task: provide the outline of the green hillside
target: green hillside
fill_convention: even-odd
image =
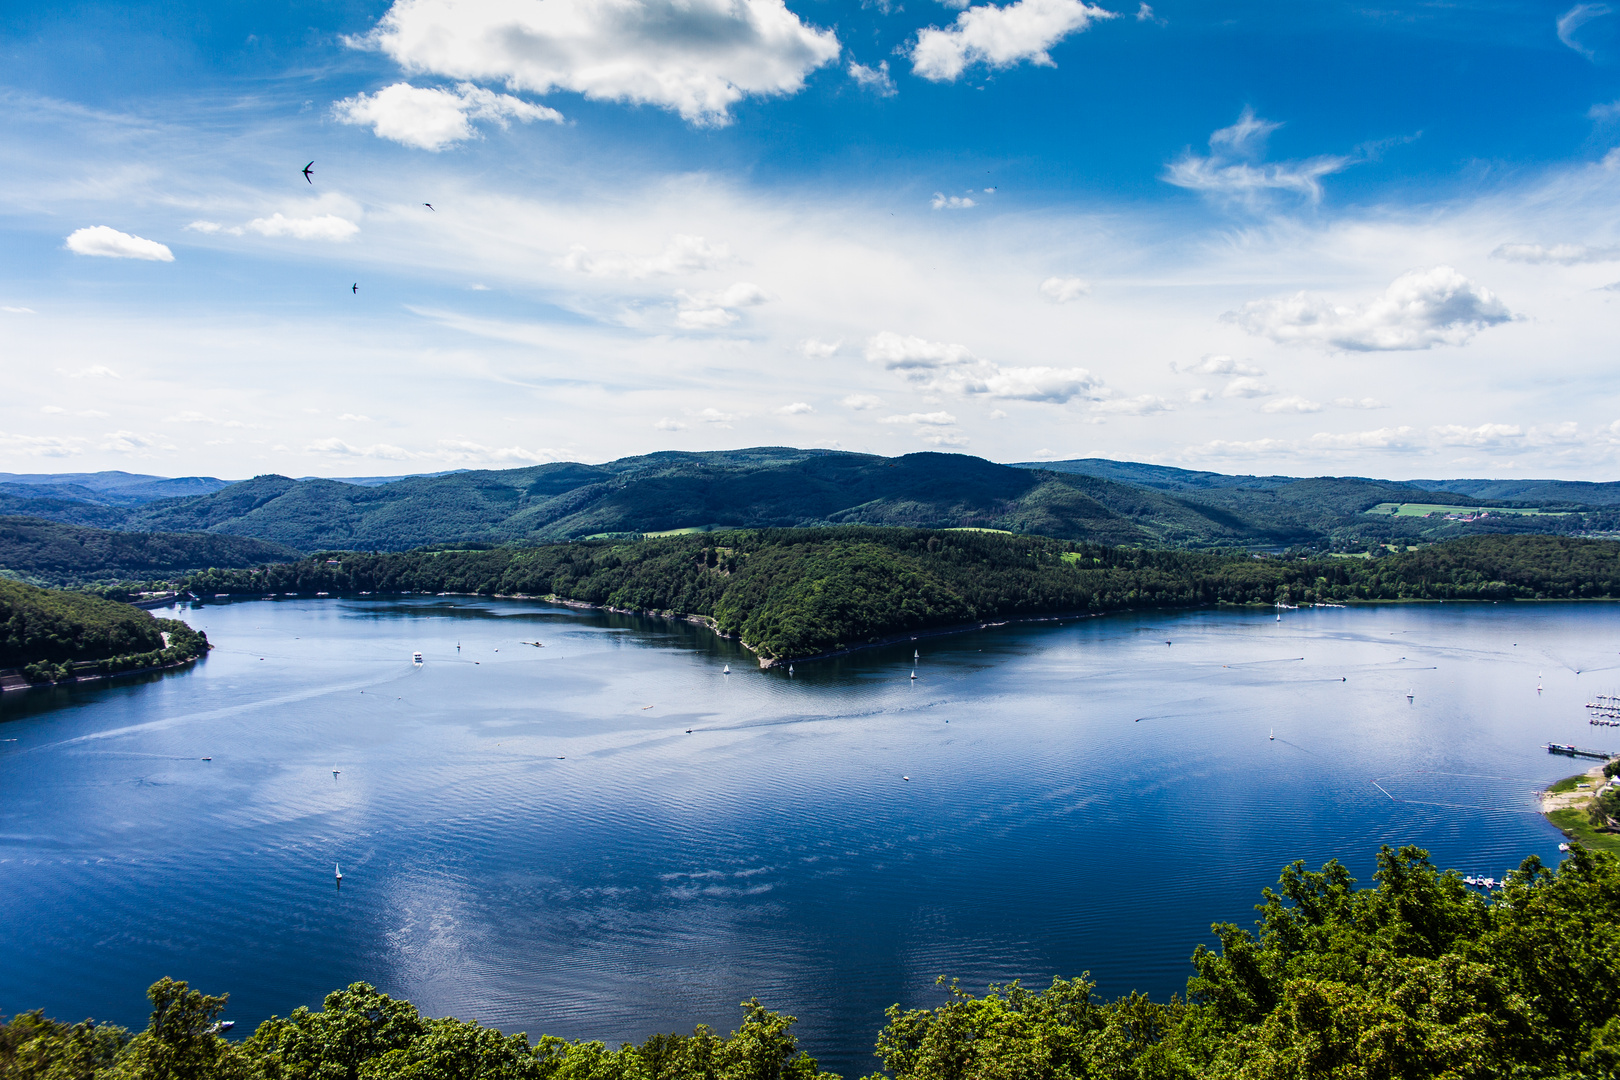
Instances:
[[[874,525],[925,528],[989,528],[1100,543],[1192,548],[1365,548],[1385,543],[1412,544],[1492,531],[1579,535],[1620,533],[1620,507],[1522,502],[1522,506],[1569,511],[1565,517],[1468,523],[1363,513],[1380,503],[1474,504],[1470,496],[1363,478],[1244,477],[1095,459],[1009,466],[962,454],[922,453],[893,458],[853,453],[766,447],[710,453],[657,453],[593,465],[567,463],[411,477],[376,484],[264,475],[199,495],[119,507],[72,500],[72,485],[0,486],[0,512],[128,531],[173,533],[204,532],[259,539],[304,551],[335,549],[400,551],[434,543],[522,543],[691,529]],[[1497,496],[1492,505],[1521,506]]]
[[[16,577],[37,584],[64,586],[96,581],[135,580],[175,575],[208,567],[244,567],[297,558],[300,552],[286,546],[253,539],[209,533],[140,533],[106,530],[23,517],[0,517],[0,576]]]
[[[1553,537],[1481,536],[1376,559],[1258,559],[1245,555],[1117,547],[991,532],[855,528],[726,531],[633,541],[596,541],[470,551],[421,550],[397,554],[333,553],[261,570],[213,570],[193,576],[187,584],[200,594],[451,592],[490,595],[554,596],[628,610],[703,617],[767,661],[791,659],[874,643],[886,637],[978,622],[1062,613],[1100,612],[1130,607],[1333,602],[1350,600],[1620,598],[1620,543]]]

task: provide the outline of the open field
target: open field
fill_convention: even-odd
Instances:
[[[1463,506],[1440,504],[1383,502],[1363,512],[1368,515],[1404,517],[1425,517],[1434,513],[1465,515],[1475,515],[1483,513],[1528,516],[1568,516],[1568,511],[1547,511],[1536,509],[1493,507],[1485,506]]]

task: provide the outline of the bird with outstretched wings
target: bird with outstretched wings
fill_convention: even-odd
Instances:
[[[311,175],[313,163],[311,160],[301,171],[305,178],[311,184],[313,183]]]

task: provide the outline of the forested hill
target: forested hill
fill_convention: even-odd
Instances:
[[[188,586],[204,597],[215,594],[409,592],[553,596],[623,609],[708,618],[770,663],[864,645],[895,635],[972,623],[1071,612],[1099,612],[1131,607],[1332,602],[1411,599],[1513,600],[1620,597],[1620,542],[1550,537],[1481,536],[1374,559],[1339,558],[1287,559],[1109,546],[975,531],[846,528],[730,531],[623,542],[602,541],[476,550],[423,550],[395,554],[333,553],[254,571],[211,571],[191,577]]]
[[[0,577],[0,668],[20,668],[28,682],[47,682],[88,675],[101,675],[178,663],[203,654],[208,648],[206,637],[180,620],[160,619],[129,605],[80,593],[43,589]]]
[[[242,537],[208,533],[137,533],[99,529],[24,517],[0,517],[0,576],[14,576],[33,583],[59,586],[98,581],[138,580],[179,574],[208,567],[237,568],[299,558],[300,552],[283,545]]]
[[[1490,896],[1471,890],[1455,871],[1440,872],[1420,848],[1380,851],[1374,887],[1362,889],[1337,859],[1312,872],[1301,861],[1284,868],[1277,888],[1263,891],[1256,930],[1217,923],[1218,948],[1196,945],[1186,996],[1159,1003],[1138,992],[1104,1002],[1084,974],[1032,990],[1015,983],[977,994],[952,983],[929,1008],[890,1007],[874,1045],[887,1077],[899,1080],[1613,1080],[1620,1072],[1620,986],[1613,967],[1620,952],[1620,861],[1578,848],[1555,870],[1530,857]],[[217,1035],[226,1001],[164,978],[150,988],[151,1022],[138,1036],[112,1025],[58,1023],[32,1011],[0,1026],[0,1075],[26,1080],[837,1080],[798,1047],[791,1017],[745,1001],[741,1025],[727,1037],[701,1026],[689,1034],[659,1034],[609,1050],[602,1042],[508,1034],[467,1019],[426,1017],[410,1004],[360,982],[326,996],[322,1006],[268,1019],[238,1042]]]
[[[73,501],[69,485],[0,486],[0,512],[128,531],[212,533],[261,539],[307,552],[326,549],[399,551],[439,543],[529,543],[693,529],[864,525],[927,528],[988,528],[1098,543],[1191,548],[1365,547],[1382,542],[1413,543],[1487,532],[1575,535],[1620,533],[1620,507],[1584,504],[1569,497],[1494,496],[1490,506],[1553,509],[1560,513],[1526,516],[1498,514],[1476,521],[1366,513],[1380,504],[1419,503],[1439,508],[1481,505],[1469,495],[1380,480],[1350,477],[1234,477],[1130,463],[1083,461],[1007,466],[963,454],[921,453],[892,458],[853,453],[764,447],[724,452],[651,454],[594,465],[571,463],[411,477],[377,485],[265,475],[202,494],[125,506]]]

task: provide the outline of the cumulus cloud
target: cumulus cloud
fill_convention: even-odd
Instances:
[[[183,227],[187,230],[205,234],[215,234],[220,232],[224,228],[220,223],[204,220],[196,220]]]
[[[1409,272],[1396,279],[1382,295],[1364,304],[1342,304],[1301,292],[1290,298],[1255,301],[1222,317],[1253,334],[1286,344],[1307,343],[1344,351],[1391,351],[1428,349],[1438,345],[1463,345],[1482,329],[1510,321],[1516,317],[1496,296],[1446,265],[1426,270]]]
[[[1205,355],[1197,361],[1181,364],[1171,361],[1171,371],[1184,374],[1199,374],[1219,376],[1264,376],[1267,372],[1249,362],[1236,360],[1229,355]]]
[[[90,378],[103,378],[120,379],[121,375],[113,369],[101,364],[96,364],[67,374],[71,378],[79,379]]]
[[[964,395],[983,395],[994,398],[1036,401],[1062,404],[1076,397],[1097,397],[1103,389],[1102,381],[1086,369],[1037,366],[1001,366],[975,357],[964,345],[932,341],[885,331],[867,340],[865,358],[930,389],[942,390]]]
[[[988,4],[963,9],[951,26],[945,28],[929,27],[920,31],[909,53],[915,74],[935,82],[956,81],[971,64],[981,63],[992,68],[1006,68],[1026,61],[1037,65],[1056,66],[1047,51],[1070,34],[1085,30],[1093,21],[1114,18],[1114,13],[1078,0],[1019,0],[1003,6]]]
[[[1315,413],[1323,410],[1322,404],[1297,395],[1293,395],[1268,401],[1261,406],[1262,411],[1268,413]]]
[[[174,255],[166,245],[104,226],[79,228],[67,237],[65,243],[67,249],[81,255],[165,262],[174,262]]]
[[[563,116],[554,109],[464,83],[452,90],[415,86],[401,81],[371,94],[362,93],[333,103],[333,116],[342,123],[371,128],[376,136],[409,146],[436,152],[479,135],[472,121],[492,121],[506,128],[510,120],[563,122]]]
[[[1039,287],[1041,294],[1056,303],[1064,304],[1089,294],[1090,286],[1080,278],[1052,276],[1043,281]]]
[[[374,29],[349,44],[383,51],[409,73],[422,72],[459,80],[502,83],[510,90],[543,94],[557,89],[576,92],[590,99],[651,105],[672,110],[693,124],[715,126],[730,123],[730,108],[745,97],[797,94],[810,72],[837,59],[842,49],[834,33],[808,26],[778,0],[396,0]]]
[[[729,428],[732,421],[738,419],[737,415],[719,410],[712,407],[708,407],[702,410],[697,414],[697,418],[700,422],[721,427]]]
[[[352,445],[341,439],[334,437],[312,441],[305,448],[305,452],[348,458],[369,458],[394,461],[410,460],[414,455],[405,449],[387,444],[374,444],[362,447]]]
[[[111,452],[134,455],[147,456],[154,450],[173,450],[177,448],[156,438],[127,430],[120,430],[103,434],[104,441],[98,445],[98,449]]]
[[[695,330],[718,329],[735,323],[739,317],[729,308],[755,306],[768,302],[772,297],[757,285],[740,282],[717,292],[694,294],[681,290],[676,293],[679,309],[676,319],[677,327]]]
[[[1230,380],[1222,391],[1222,397],[1247,399],[1268,396],[1274,393],[1273,389],[1252,377],[1241,377]]]
[[[724,244],[711,244],[704,237],[676,234],[660,253],[653,255],[641,256],[616,253],[593,255],[583,245],[576,245],[555,264],[564,269],[593,277],[641,280],[649,277],[697,272],[716,268],[731,258],[729,248]]]
[[[301,240],[346,241],[359,232],[359,226],[353,222],[333,214],[328,214],[299,218],[290,218],[277,211],[268,218],[258,218],[248,222],[245,229],[267,237],[290,237]]]
[[[877,396],[865,394],[851,394],[843,398],[841,403],[852,410],[863,411],[879,408],[885,403]]]
[[[1252,109],[1246,106],[1235,124],[1215,131],[1209,138],[1210,154],[1204,157],[1188,151],[1167,167],[1163,179],[1171,184],[1215,196],[1250,202],[1271,191],[1293,192],[1315,202],[1321,200],[1321,179],[1353,164],[1353,159],[1345,156],[1319,156],[1304,160],[1268,163],[1262,161],[1268,136],[1283,125],[1256,117]]]
[[[1443,425],[1432,427],[1431,432],[1438,443],[1447,446],[1459,446],[1490,449],[1518,443],[1526,434],[1520,426],[1495,423],[1487,423],[1474,427],[1468,427],[1464,425]]]
[[[1559,40],[1568,47],[1590,60],[1596,59],[1594,51],[1580,43],[1575,36],[1577,31],[1584,25],[1594,19],[1611,13],[1613,9],[1607,3],[1581,3],[1574,6],[1556,20],[1556,29]]]
[[[800,346],[801,351],[806,358],[819,359],[824,359],[836,354],[842,344],[841,340],[828,343],[815,339],[805,339]]]
[[[1397,450],[1410,449],[1418,445],[1413,438],[1414,430],[1406,426],[1381,428],[1367,431],[1347,433],[1318,433],[1310,437],[1309,446],[1316,449],[1333,450],[1388,449]]]
[[[947,196],[940,192],[935,192],[930,202],[931,208],[936,210],[947,209],[952,210],[967,209],[977,206],[976,201],[970,197],[962,196]]]
[[[890,75],[887,61],[881,61],[877,67],[870,67],[854,62],[849,63],[847,70],[849,75],[861,88],[872,91],[880,96],[889,97],[897,94],[897,88]]]
[[[665,417],[656,422],[653,426],[658,430],[665,431],[677,431],[685,429],[686,425],[672,418]]]
[[[1620,261],[1620,246],[1593,247],[1581,244],[1501,244],[1491,253],[1491,257],[1511,261],[1535,264],[1552,263],[1562,265]]]
[[[798,415],[810,413],[815,411],[812,405],[805,402],[795,402],[776,408],[774,412],[779,415]]]

